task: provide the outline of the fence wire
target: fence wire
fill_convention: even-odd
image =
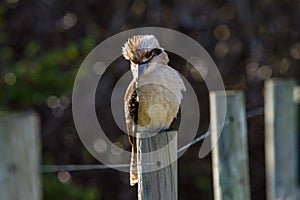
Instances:
[[[41,171],[45,173],[51,172],[70,171],[78,171],[95,170],[106,169],[115,168],[113,169],[121,168],[125,168],[130,167],[130,164],[113,164],[109,165],[99,164],[73,164],[69,164],[67,165],[41,165]],[[189,143],[177,150],[177,154],[185,150],[191,146],[203,140],[211,134],[209,130],[203,134],[199,136],[195,139]],[[261,107],[247,112],[247,119],[261,115],[264,113],[264,109],[265,108]],[[155,165],[158,163],[143,163],[143,165]]]

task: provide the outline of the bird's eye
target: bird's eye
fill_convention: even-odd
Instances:
[[[158,48],[153,49],[151,52],[153,53],[150,53],[154,55],[152,56],[156,56],[162,53],[162,50]]]
[[[145,58],[150,58],[151,54],[152,53],[148,51],[145,56],[147,57]]]

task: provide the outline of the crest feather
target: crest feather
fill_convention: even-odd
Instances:
[[[125,59],[133,61],[138,60],[140,59],[146,48],[146,51],[150,49],[157,48],[160,46],[158,41],[154,35],[136,35],[132,37],[128,39],[128,40],[124,45],[122,49],[122,55],[123,55]]]

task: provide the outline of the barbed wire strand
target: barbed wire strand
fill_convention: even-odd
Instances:
[[[179,152],[183,151],[193,145],[199,142],[207,137],[211,134],[210,131],[207,131],[207,132],[201,135],[194,140],[188,144],[184,146],[179,149],[178,149],[177,153],[181,153]],[[264,108],[262,107],[260,108],[256,108],[258,109],[252,110],[247,112],[247,119],[250,118],[263,114],[264,110]],[[224,125],[228,124],[226,123],[226,121]]]
[[[120,168],[125,168],[130,167],[130,164],[113,164],[109,165],[99,164],[87,164],[89,165],[84,164],[80,165],[80,164],[77,165],[73,164],[70,164],[66,165],[42,165],[41,167],[41,171],[45,173],[51,172],[70,171],[80,171],[93,170],[106,169],[115,168],[113,169]],[[203,134],[197,137],[196,139],[177,150],[177,154],[185,150],[191,146],[201,141],[212,134],[208,131]],[[247,119],[250,118],[255,117],[264,113],[264,109],[265,108],[261,107],[247,112]],[[143,165],[155,165],[158,163],[143,163]]]
[[[108,165],[98,164],[82,165],[69,164],[65,165],[42,165],[42,172],[50,172],[69,171],[76,171],[95,170],[102,169],[119,168],[125,168],[130,167],[130,164],[114,164]],[[157,163],[155,163],[143,163],[143,165],[153,165]]]
[[[247,119],[250,118],[260,115],[262,115],[264,112],[264,107],[261,107],[250,111],[248,111],[246,117],[247,115]]]
[[[177,153],[179,153],[183,151],[193,145],[199,142],[204,139],[210,135],[210,131],[207,131],[207,132],[201,135],[191,142],[189,143],[177,150]]]

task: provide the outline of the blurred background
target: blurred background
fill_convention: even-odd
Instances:
[[[227,89],[243,89],[246,94],[247,110],[252,110],[263,106],[263,82],[273,77],[292,78],[300,82],[300,37],[300,1],[296,0],[152,0],[85,0],[2,0],[0,4],[0,111],[19,111],[34,110],[41,116],[42,164],[99,164],[84,147],[77,134],[72,118],[71,105],[72,86],[78,69],[83,60],[95,46],[111,36],[125,30],[147,26],[165,27],[179,31],[189,36],[201,44],[212,57],[220,71]],[[112,169],[72,172],[42,173],[43,196],[45,200],[66,199],[75,200],[84,199],[88,200],[99,199],[137,199],[137,187],[129,187],[129,174]],[[179,185],[179,199],[213,199],[211,154],[200,160],[197,155],[201,144],[198,143],[190,148],[178,161]],[[116,82],[129,68],[129,63],[120,57],[107,70],[104,74],[97,92],[97,109],[99,122],[105,126],[109,138],[125,148],[129,148],[126,134],[115,125],[110,108],[110,96]],[[265,199],[264,129],[263,116],[258,116],[248,120],[251,188],[252,199]],[[186,77],[197,92],[201,111],[198,134],[199,136],[207,130],[209,122],[208,91],[201,77],[194,68],[179,56],[170,53],[170,65],[179,71]]]

